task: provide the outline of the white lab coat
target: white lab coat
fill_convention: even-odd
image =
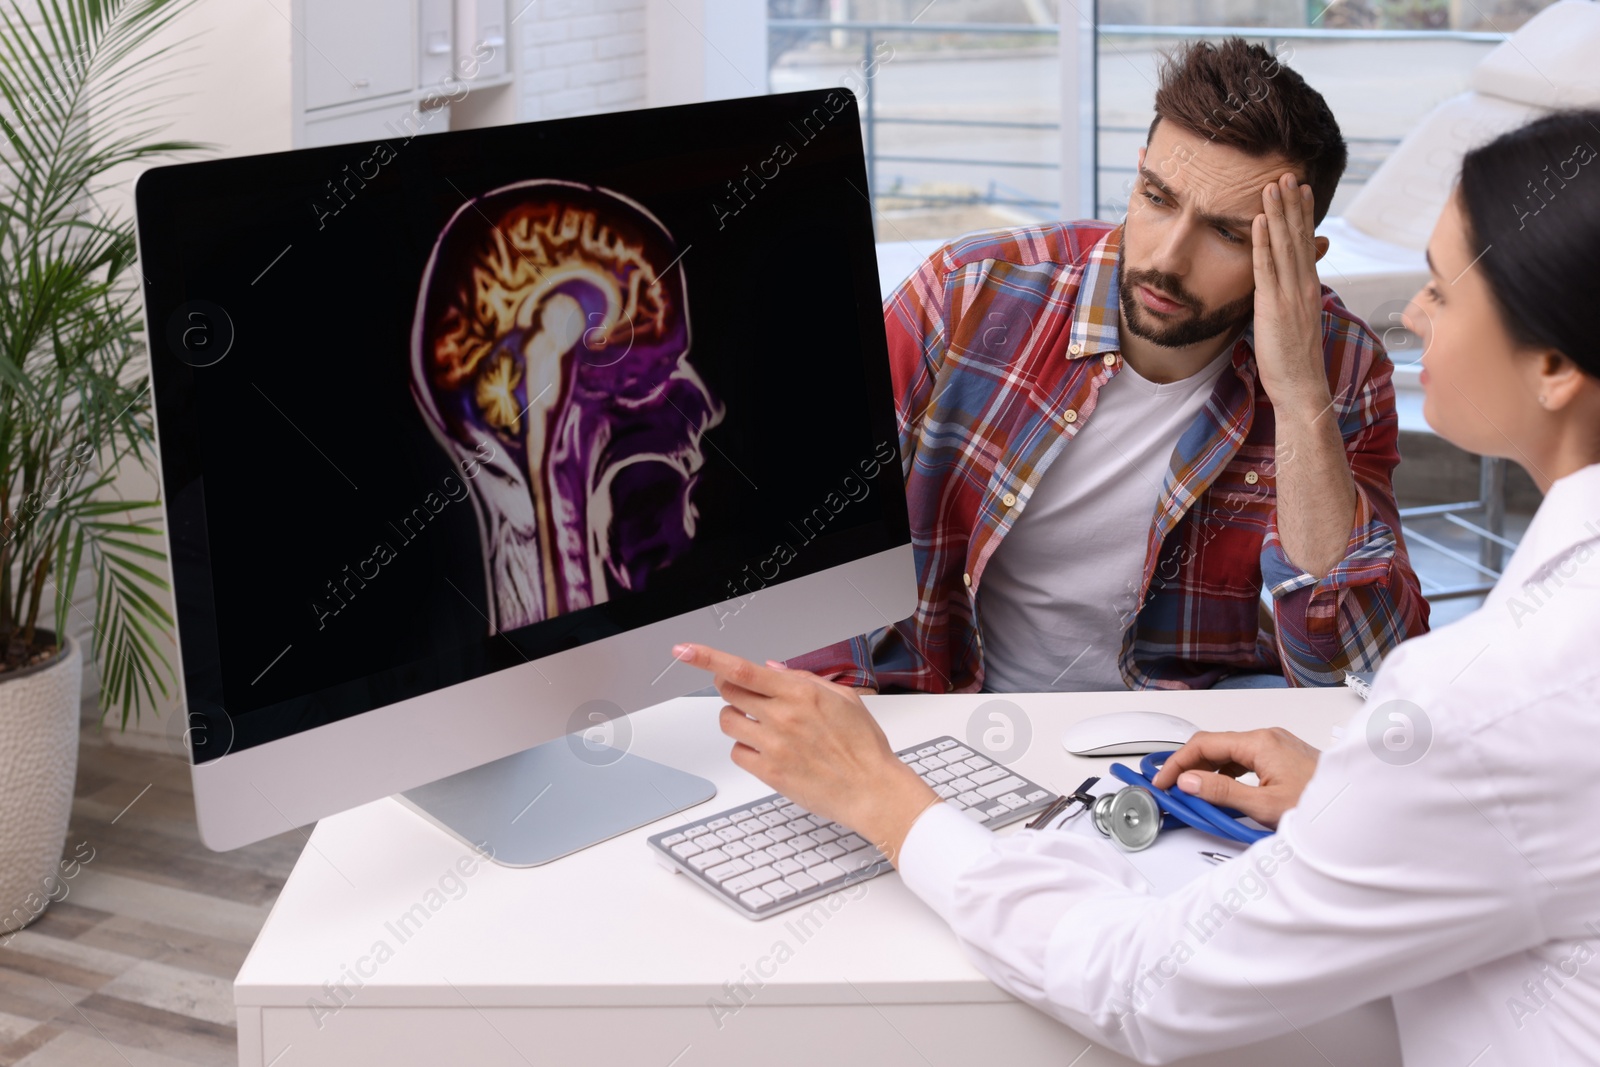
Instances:
[[[1277,834],[1166,898],[1155,897],[1109,843],[1059,831],[1025,830],[1000,838],[942,803],[922,814],[905,840],[899,864],[904,882],[949,923],[976,964],[1001,987],[1108,1047],[1150,1064],[1263,1039],[1391,995],[1407,1067],[1460,1067],[1600,1063],[1600,468],[1597,463],[1555,482],[1485,605],[1463,620],[1405,643],[1386,658],[1367,703],[1321,760],[1296,809],[1285,814]]]

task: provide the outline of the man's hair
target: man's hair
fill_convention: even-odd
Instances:
[[[1153,139],[1157,125],[1164,119],[1196,135],[1256,157],[1279,155],[1303,171],[1304,180],[1313,190],[1315,223],[1321,224],[1347,163],[1347,148],[1338,125],[1321,94],[1259,44],[1247,44],[1242,38],[1232,37],[1217,43],[1196,40],[1163,57],[1155,103],[1156,114],[1146,140]]]

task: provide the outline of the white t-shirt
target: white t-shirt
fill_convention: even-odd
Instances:
[[[983,690],[996,693],[1126,689],[1117,665],[1123,634],[1135,611],[1150,525],[1176,443],[1210,396],[1234,349],[1231,342],[1203,369],[1180,381],[1158,384],[1141,377],[1125,360],[1116,374],[1100,388],[1097,402],[1079,431],[1046,468],[1012,526],[988,560],[977,590],[985,671]]]

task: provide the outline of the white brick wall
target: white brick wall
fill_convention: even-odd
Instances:
[[[519,73],[519,120],[531,121],[645,106],[645,38],[646,0],[534,0],[516,20]],[[527,0],[510,0],[514,15]]]

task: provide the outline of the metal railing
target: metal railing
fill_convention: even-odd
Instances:
[[[1061,162],[879,153],[878,138],[880,126],[975,127],[1061,133],[1061,123],[880,115],[871,84],[876,75],[875,48],[887,35],[958,35],[979,38],[1033,38],[1056,41],[1061,33],[1058,25],[873,21],[836,21],[825,19],[768,19],[769,38],[779,35],[862,34],[861,67],[868,90],[862,94],[863,130],[870,196],[879,196],[878,166],[879,162],[1031,170],[1060,170]],[[1238,36],[1263,42],[1274,55],[1281,41],[1351,42],[1419,40],[1500,43],[1510,34],[1479,31],[1222,26],[1100,24],[1094,28],[1098,39],[1155,38],[1169,39]],[[988,193],[965,197],[935,194],[896,194],[921,203],[988,203],[1039,208],[1060,214],[1061,202],[1027,195],[998,196],[995,182]],[[1349,143],[1394,147],[1397,138],[1346,138]],[[1097,117],[1095,133],[1144,133],[1142,128],[1101,126]],[[1095,166],[1096,177],[1133,171],[1132,166]],[[1081,71],[1089,98],[1093,98],[1095,70]],[[1096,193],[1097,209],[1115,206],[1101,203]],[[1352,178],[1365,181],[1365,173]]]
[[[976,37],[1035,37],[1053,41],[1059,37],[1059,27],[1021,24],[876,22],[868,21],[837,22],[824,19],[769,19],[769,34],[780,31],[846,32],[862,34],[861,69],[868,85],[861,104],[869,196],[879,196],[878,162],[976,166],[1019,169],[1060,169],[1060,162],[1047,162],[878,153],[877,136],[879,125],[914,125],[955,128],[964,127],[1027,129],[1060,132],[1060,122],[1029,122],[880,116],[871,84],[876,75],[875,48],[884,35],[964,35]],[[992,195],[985,197],[960,197],[921,193],[907,198],[927,203],[995,203],[1060,210],[1060,201],[1025,197],[996,197]]]

